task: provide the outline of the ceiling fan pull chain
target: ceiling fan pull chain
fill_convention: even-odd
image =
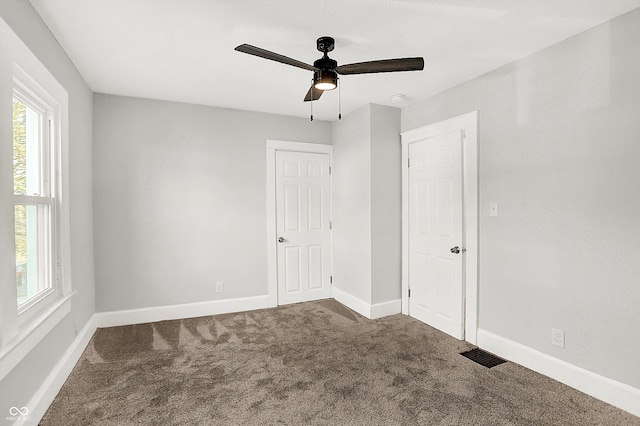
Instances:
[[[339,102],[339,111],[338,118],[340,121],[342,117],[341,114],[341,84],[338,84]],[[337,82],[339,83],[339,78]]]
[[[310,115],[310,121],[313,121],[313,95],[311,96],[310,105],[311,112]],[[312,78],[312,86],[311,86],[313,89],[313,84],[314,82]]]

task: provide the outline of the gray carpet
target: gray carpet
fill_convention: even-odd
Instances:
[[[487,369],[458,354],[472,347],[402,314],[371,321],[330,299],[249,312],[99,329],[43,419],[41,425],[441,425],[640,425],[640,419],[511,362]]]

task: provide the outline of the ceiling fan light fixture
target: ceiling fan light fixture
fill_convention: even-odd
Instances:
[[[331,70],[326,70],[320,69],[315,73],[314,78],[314,87],[319,90],[326,91],[335,89],[337,87],[338,81],[337,73]]]

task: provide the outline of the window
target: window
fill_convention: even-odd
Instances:
[[[49,71],[0,18],[0,104],[8,107],[0,109],[0,381],[71,311],[72,290],[70,267],[69,207],[65,197],[68,192],[68,93]]]
[[[55,200],[56,176],[53,165],[52,156],[55,152],[54,123],[54,107],[28,94],[16,86],[13,93],[13,173],[16,279],[18,313],[24,312],[54,290],[52,269],[55,256],[53,226],[56,222],[55,217]]]

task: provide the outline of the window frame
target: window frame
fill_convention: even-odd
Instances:
[[[15,206],[22,205],[26,207],[35,206],[37,215],[38,265],[38,279],[46,282],[46,287],[22,303],[17,302],[18,315],[20,324],[24,324],[33,318],[37,312],[55,301],[56,296],[60,294],[59,282],[55,279],[56,274],[55,259],[57,259],[56,242],[58,238],[56,234],[57,225],[57,201],[56,197],[60,192],[58,182],[59,171],[55,168],[55,160],[57,156],[59,143],[57,139],[55,130],[59,125],[59,105],[56,100],[47,93],[43,93],[39,88],[35,90],[26,83],[20,80],[20,76],[14,75],[12,96],[39,114],[38,155],[38,171],[39,175],[38,194],[16,194],[14,189],[13,201]]]
[[[67,91],[0,17],[0,381],[12,371],[71,311],[71,300],[74,294],[71,279],[69,207],[69,104]],[[13,144],[12,115],[4,112],[12,110],[12,100],[16,91],[35,102],[36,106],[46,105],[51,108],[43,118],[48,123],[50,117],[54,124],[43,126],[43,131],[48,132],[52,142],[49,163],[49,180],[48,199],[26,195],[14,195]],[[15,232],[15,204],[35,205],[42,202],[50,206],[52,220],[50,224],[51,246],[51,276],[52,290],[38,296],[26,306],[18,307],[16,275]]]

